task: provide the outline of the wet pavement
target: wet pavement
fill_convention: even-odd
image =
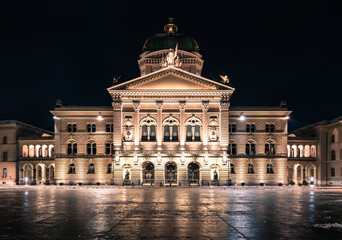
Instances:
[[[156,188],[146,187],[137,189],[127,188],[114,188],[110,189],[96,188],[60,188],[52,187],[0,188],[0,239],[239,239],[342,239],[342,190],[330,190],[293,187],[242,187],[188,188],[172,187]]]

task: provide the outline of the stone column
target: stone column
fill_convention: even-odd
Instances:
[[[226,150],[228,149],[229,137],[229,107],[230,105],[229,100],[230,96],[227,92],[227,94],[222,94],[221,98],[220,107],[220,142],[221,148],[222,150]]]
[[[33,169],[33,180],[36,184],[37,178],[37,174],[36,173],[37,171],[36,170],[38,169],[34,168]]]
[[[135,150],[140,150],[140,125],[139,121],[140,105],[140,101],[133,101],[134,115],[134,145]]]
[[[113,110],[113,141],[114,149],[116,150],[120,150],[122,147],[122,105],[121,98],[119,94],[113,94],[113,104],[112,102]]]
[[[185,118],[185,109],[186,103],[185,101],[181,101],[179,102],[180,110],[180,127],[179,131],[180,135],[180,150],[185,150]]]
[[[40,168],[43,170],[41,170],[42,172],[41,173],[42,175],[41,180],[43,184],[46,180],[46,176],[45,173],[46,175],[45,171],[46,167],[44,166]]]
[[[19,180],[20,184],[23,183],[24,185],[24,173],[23,175],[24,170],[25,169],[21,168],[19,174],[21,175],[19,176],[20,182]]]
[[[158,150],[162,150],[163,133],[162,124],[162,111],[163,103],[162,101],[158,101],[156,102],[157,110],[157,146]]]
[[[203,149],[206,150],[208,149],[207,144],[208,146],[208,113],[209,101],[202,101],[203,117],[202,116],[203,122],[202,126],[203,132],[203,142],[202,140],[203,145]]]

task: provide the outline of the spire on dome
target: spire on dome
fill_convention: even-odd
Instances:
[[[173,36],[178,30],[178,26],[173,23],[173,18],[171,17],[169,18],[169,22],[168,24],[164,26],[164,30],[168,35],[169,37],[173,37]]]

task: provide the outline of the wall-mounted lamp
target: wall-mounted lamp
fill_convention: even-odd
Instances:
[[[55,119],[61,119],[59,117],[55,116],[53,116],[53,119],[57,120]]]
[[[244,121],[245,119],[245,117],[241,111],[241,113],[239,119],[240,121]]]
[[[103,118],[101,114],[100,112],[97,118],[100,122],[101,120],[102,122]]]

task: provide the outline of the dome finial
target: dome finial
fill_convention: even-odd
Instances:
[[[171,17],[169,18],[169,22],[168,24],[164,26],[164,30],[168,35],[169,37],[173,37],[173,36],[178,30],[177,24],[176,26],[173,22],[173,17]]]

